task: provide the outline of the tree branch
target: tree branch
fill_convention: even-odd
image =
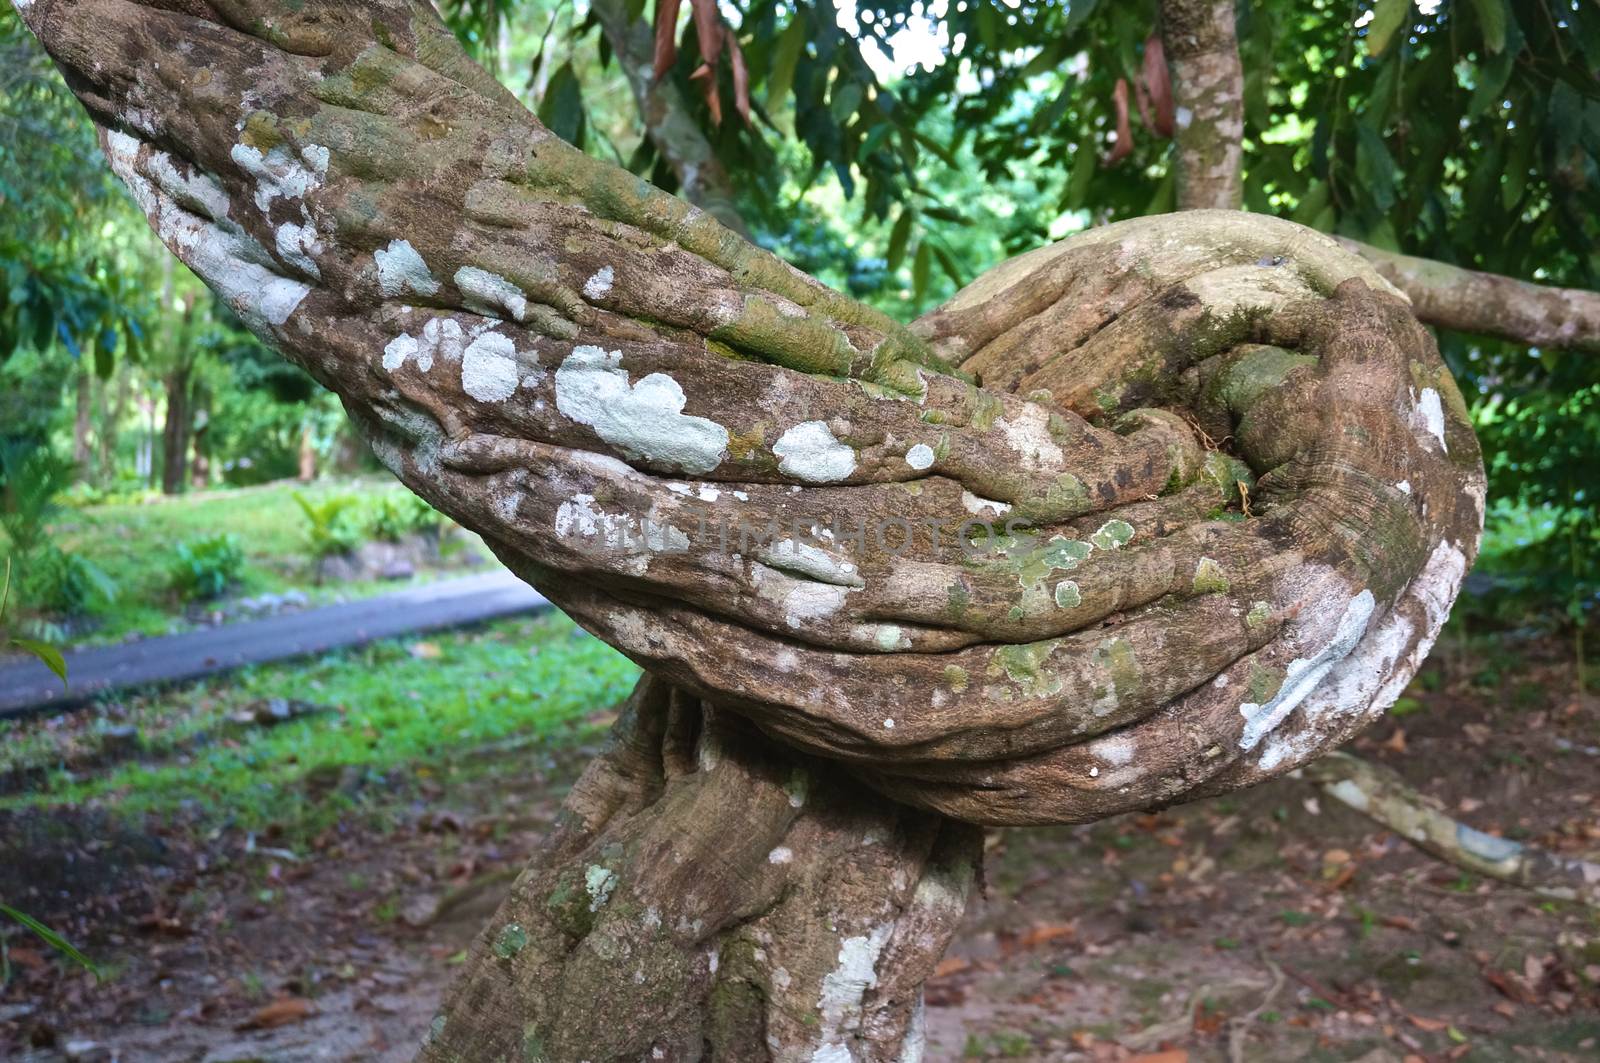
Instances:
[[[1347,238],[1337,238],[1342,245],[1372,263],[1382,275],[1408,296],[1419,319],[1430,325],[1461,332],[1494,337],[1537,347],[1563,348],[1588,353],[1600,353],[1600,293],[1576,289],[1547,286],[1490,273],[1471,270],[1428,259],[1390,252]]]
[[[653,69],[653,33],[646,20],[630,17],[626,0],[594,0],[592,7],[633,92],[647,137],[678,179],[681,196],[711,214],[733,231],[749,239],[749,231],[738,210],[732,181],[703,132],[694,120],[683,92],[669,74],[656,79]]]
[[[1304,767],[1303,775],[1331,796],[1397,834],[1419,848],[1447,862],[1485,876],[1533,890],[1544,896],[1600,907],[1600,864],[1559,855],[1480,832],[1448,816],[1435,801],[1407,785],[1396,772],[1382,765],[1343,753],[1332,753]]]
[[[1161,0],[1161,28],[1176,109],[1178,209],[1237,209],[1242,205],[1243,74],[1236,34],[1234,0]],[[1600,293],[1546,286],[1386,251],[1346,238],[1338,238],[1342,245],[1372,263],[1384,277],[1409,298],[1418,319],[1431,326],[1538,346],[1600,353]]]
[[[1175,138],[1177,149],[1177,202],[1180,210],[1207,208],[1238,209],[1242,203],[1243,74],[1237,43],[1234,0],[1161,0],[1161,31],[1170,74],[1175,111]]]

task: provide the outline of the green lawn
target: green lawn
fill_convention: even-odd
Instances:
[[[131,816],[184,815],[252,831],[275,826],[295,836],[321,827],[368,793],[391,793],[430,774],[440,761],[495,741],[518,737],[536,740],[623,699],[639,673],[631,663],[557,613],[441,635],[395,640],[315,659],[251,668],[227,677],[129,699],[116,723],[137,725],[144,755],[101,770],[53,770],[19,794],[0,799],[0,809],[90,804]],[[111,722],[101,721],[74,734],[37,720],[0,724],[0,773],[69,763],[97,748]],[[230,718],[267,697],[300,699],[332,710],[275,726],[237,725]]]
[[[244,578],[231,596],[247,596],[301,588],[316,603],[380,592],[393,586],[380,581],[314,587],[313,561],[308,548],[308,523],[293,495],[298,491],[315,501],[337,494],[355,495],[364,506],[383,496],[405,492],[392,478],[386,476],[321,482],[309,486],[287,481],[247,488],[215,490],[144,502],[111,504],[70,509],[51,526],[58,546],[89,559],[112,579],[118,590],[116,601],[95,607],[93,628],[82,641],[116,641],[131,634],[156,635],[183,628],[185,605],[171,589],[171,569],[177,544],[221,532],[236,535],[247,557]],[[481,550],[474,540],[466,548]]]

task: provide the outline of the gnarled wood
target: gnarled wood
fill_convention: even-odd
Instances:
[[[981,848],[980,831],[877,798],[831,765],[795,757],[730,716],[647,676],[618,720],[610,748],[590,766],[565,804],[558,832],[520,878],[475,945],[462,978],[453,986],[420,1057],[426,1063],[493,1060],[870,1060],[884,1063],[921,1058],[922,988],[959,923]]]
[[[945,922],[875,974],[902,987],[881,1005],[842,1011],[807,982],[772,1013],[755,1003],[787,964],[737,934],[759,924],[811,979],[854,938],[901,934],[931,853],[971,842],[940,816],[972,824],[1077,822],[1243,786],[1304,763],[1392,703],[1431,645],[1477,545],[1484,477],[1464,405],[1425,331],[1382,276],[1326,238],[1286,222],[1217,210],[1111,225],[1001,265],[909,329],[832,291],[741,240],[711,217],[554,138],[464,56],[427,5],[389,0],[195,0],[179,11],[132,0],[32,0],[22,10],[102,129],[108,156],[161,236],[265,338],[334,390],[396,476],[487,541],[509,566],[688,702],[715,705],[707,733],[728,734],[723,768],[672,771],[675,728],[629,732],[574,796],[576,821],[533,866],[482,943],[432,1058],[508,1050],[531,1027],[548,1059],[599,1059],[635,1051],[629,1022],[691,1055],[697,1034],[739,1060],[763,1058],[741,1038],[762,1023],[775,1060],[816,1051],[818,1028],[837,1029],[847,1056],[891,1059],[905,1041],[910,985],[925,973]],[[827,759],[828,799],[807,812],[776,798],[783,766]],[[893,887],[876,909],[851,884],[846,865]],[[645,954],[673,993],[629,989]],[[882,855],[859,840],[870,823],[904,835]],[[713,978],[706,950],[713,947],[747,973]],[[652,905],[673,929],[655,937],[640,929]],[[624,986],[577,1003],[566,986]],[[742,805],[744,834],[715,827]]]

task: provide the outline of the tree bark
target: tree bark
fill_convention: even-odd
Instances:
[[[188,366],[181,366],[168,372],[163,379],[166,409],[162,433],[162,493],[169,495],[181,494],[186,486],[191,423],[190,397],[191,371]]]
[[[426,1063],[504,1058],[616,1060],[910,1060],[920,1058],[922,987],[959,924],[983,842],[978,829],[873,797],[836,767],[795,757],[734,717],[647,675],[619,717],[608,749],[591,765],[565,802],[557,831],[523,873],[474,946],[465,970],[448,995],[420,1058]]]
[[[1480,832],[1446,814],[1435,801],[1407,785],[1399,775],[1387,767],[1345,754],[1333,753],[1304,768],[1304,775],[1330,796],[1389,829],[1426,852],[1456,866],[1560,900],[1574,900],[1600,908],[1600,865]]]
[[[591,6],[633,93],[646,135],[660,157],[666,161],[679,183],[680,195],[716,218],[729,229],[748,239],[750,233],[739,211],[733,182],[692,115],[684,94],[669,74],[656,79],[653,69],[653,30],[644,19],[630,17],[627,0],[596,0]]]
[[[729,1059],[914,1059],[913,998],[953,925],[975,834],[965,824],[1078,822],[1246,785],[1305,763],[1386,708],[1427,653],[1477,546],[1484,476],[1464,404],[1428,336],[1384,279],[1325,238],[1287,222],[1216,210],[1111,225],[1001,265],[908,329],[746,243],[715,219],[556,139],[464,55],[427,5],[396,0],[230,0],[199,15],[128,0],[31,0],[22,11],[99,125],[110,160],[161,237],[261,335],[338,394],[377,454],[411,489],[482,537],[510,568],[650,673],[610,752],[574,793],[567,824],[521,881],[448,1003],[429,1058],[480,1060],[514,1050],[553,1060],[719,1055]]]
[[[1170,74],[1175,111],[1175,140],[1177,152],[1177,201],[1179,209],[1238,209],[1242,204],[1243,71],[1238,52],[1234,0],[1161,0],[1161,32]]]
[[[1342,237],[1339,243],[1373,264],[1382,275],[1407,295],[1418,318],[1431,325],[1471,334],[1494,337],[1541,348],[1569,349],[1591,354],[1600,353],[1600,293],[1543,285],[1455,266],[1433,260],[1390,252]]]

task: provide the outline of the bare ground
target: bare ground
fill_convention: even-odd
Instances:
[[[928,991],[931,1062],[980,1057],[1031,1060],[1587,1060],[1600,1059],[1600,920],[1593,911],[1472,878],[1426,857],[1291,778],[1234,797],[1072,829],[995,832],[989,842],[986,891]],[[270,838],[206,832],[181,822],[133,828],[103,811],[0,813],[0,895],[67,932],[108,967],[103,983],[70,969],[21,933],[7,934],[10,981],[0,993],[0,1060],[68,1059],[210,1063],[408,1060],[463,949],[542,832],[587,753],[576,739],[532,751],[522,742],[488,749],[370,796],[373,814],[348,816],[294,860]],[[1600,698],[1578,696],[1556,646],[1535,646],[1516,683],[1438,682],[1357,744],[1479,828],[1577,853],[1600,850]]]

